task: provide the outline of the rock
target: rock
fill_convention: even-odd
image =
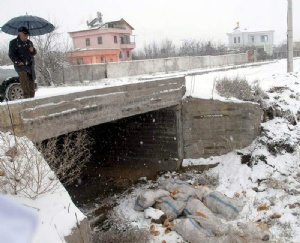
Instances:
[[[265,241],[269,241],[270,237],[267,233],[265,236],[263,236],[262,240]]]
[[[241,157],[241,163],[244,164],[245,164],[250,167],[251,165],[251,154],[243,154]]]

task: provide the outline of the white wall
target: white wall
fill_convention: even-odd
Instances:
[[[208,67],[212,67],[219,66],[240,64],[248,62],[248,58],[246,53],[241,54],[234,54],[218,56],[208,56],[186,57],[169,58],[159,59],[151,59],[135,61],[121,62],[111,63],[113,62],[107,63],[107,77],[110,78],[129,76],[131,76],[161,72],[183,71]]]
[[[166,73],[191,70],[196,69],[229,65],[236,65],[246,63],[248,63],[248,57],[247,53],[243,53],[239,54],[235,54],[215,56],[195,56],[177,57],[171,58],[151,59],[134,61],[112,62],[100,64],[84,65],[77,65],[69,66],[57,71],[56,82],[59,83],[70,83],[78,81],[91,80],[97,80],[107,78],[111,78],[132,76],[157,73],[161,72]]]

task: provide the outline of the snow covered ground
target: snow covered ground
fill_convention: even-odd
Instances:
[[[271,237],[269,242],[300,242],[300,124],[300,59],[294,59],[294,73],[286,73],[286,60],[281,60],[266,65],[215,72],[194,76],[186,76],[187,90],[186,95],[209,99],[213,98],[225,101],[238,101],[234,98],[228,99],[219,96],[213,88],[215,79],[225,77],[244,77],[252,84],[258,83],[263,90],[267,92],[269,99],[265,100],[267,107],[271,106],[276,109],[277,117],[262,123],[262,131],[260,136],[248,147],[241,150],[236,150],[224,155],[203,159],[193,159],[185,158],[183,166],[204,164],[219,163],[215,168],[201,174],[194,172],[177,174],[170,172],[169,176],[208,185],[212,189],[216,190],[230,197],[239,197],[245,205],[237,220],[230,222],[232,224],[239,222],[259,222],[260,226],[268,229]],[[114,211],[132,225],[142,228],[150,229],[150,219],[145,219],[143,212],[137,212],[132,209],[136,198],[144,189],[156,187],[156,182],[148,182],[148,184],[137,188],[130,194],[122,198]],[[160,234],[152,238],[151,242],[185,242],[180,236],[173,231],[165,235],[162,225],[154,224]],[[249,158],[242,163],[242,158]],[[263,206],[264,210],[257,210]]]
[[[0,180],[0,242],[7,243],[44,243],[65,242],[63,238],[71,233],[72,228],[76,227],[76,223],[86,218],[81,211],[75,206],[66,190],[56,178],[54,174],[42,156],[37,150],[31,141],[27,137],[15,138],[12,134],[0,132],[0,169],[1,173]]]
[[[239,220],[262,221],[270,225],[270,231],[272,234],[272,239],[281,242],[300,242],[300,149],[299,145],[300,139],[300,59],[294,60],[294,73],[286,73],[286,60],[281,60],[272,64],[249,68],[233,70],[217,73],[212,73],[205,75],[196,77],[195,86],[192,95],[196,97],[205,97],[209,98],[209,93],[201,89],[201,81],[207,82],[207,86],[212,85],[214,78],[229,77],[233,77],[237,76],[244,77],[251,83],[257,82],[261,87],[269,95],[269,99],[265,100],[267,104],[277,110],[279,116],[262,124],[262,131],[260,136],[248,147],[240,151],[234,151],[225,155],[208,159],[220,162],[218,166],[209,171],[208,175],[219,177],[219,184],[215,189],[233,198],[234,193],[245,194],[246,199],[246,204]],[[251,158],[248,164],[241,164],[241,154],[250,154]],[[205,163],[204,159],[192,161],[187,159],[183,162],[187,164],[198,164]],[[269,207],[269,210],[263,211],[257,211],[257,206],[264,203]],[[277,219],[272,219],[271,217],[274,213],[282,215]]]
[[[222,71],[216,69],[212,72],[200,75],[190,75],[186,77],[187,90],[186,95],[201,98],[240,102],[234,98],[226,99],[219,96],[213,88],[215,80],[224,76],[231,77],[239,76],[244,77],[252,84],[258,83],[270,97],[264,101],[270,106],[277,110],[277,117],[262,124],[262,133],[249,147],[220,156],[203,159],[184,159],[184,165],[193,165],[219,162],[215,168],[203,173],[193,172],[178,174],[170,172],[171,176],[188,180],[192,182],[197,181],[201,184],[206,184],[213,189],[221,192],[230,197],[241,197],[245,204],[244,208],[237,220],[233,222],[261,222],[268,226],[271,234],[270,242],[300,242],[300,150],[299,146],[300,136],[300,59],[294,59],[294,72],[289,74],[286,71],[286,60],[282,60],[260,66],[247,67]],[[76,225],[75,212],[79,220],[84,217],[73,204],[64,188],[61,188],[54,193],[48,193],[36,199],[29,199],[21,195],[16,196],[6,195],[6,197],[29,207],[38,212],[39,221],[33,242],[63,242],[62,237],[69,232],[71,225]],[[167,74],[147,75],[139,77],[131,77],[95,82],[88,82],[81,86],[39,88],[35,96],[38,98],[90,89],[143,81],[152,78],[189,74],[191,71],[174,74]],[[114,210],[114,214],[119,215],[128,225],[149,229],[151,224],[150,220],[144,218],[144,213],[134,211],[133,206],[137,195],[143,190],[156,185],[152,180],[136,188],[132,193],[122,196]],[[185,242],[181,237],[173,231],[166,235],[161,225],[157,224],[156,229],[160,232],[159,236],[151,237],[150,242]],[[257,211],[257,207],[263,203],[268,210]],[[1,147],[1,159],[5,154],[5,150]],[[241,158],[249,158],[245,162],[241,164]],[[272,217],[274,214],[281,215],[276,218]]]

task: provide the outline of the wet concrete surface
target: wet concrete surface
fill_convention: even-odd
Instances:
[[[92,230],[108,230],[110,226],[104,223],[109,218],[109,214],[117,204],[119,198],[126,193],[130,193],[138,183],[141,183],[141,178],[145,183],[149,180],[156,180],[158,174],[156,170],[142,169],[135,169],[115,166],[111,167],[103,166],[98,166],[93,170],[89,165],[83,172],[81,178],[75,181],[72,185],[66,186],[66,188],[75,204],[88,218]]]
[[[106,198],[125,191],[133,187],[136,182],[141,178],[147,178],[147,180],[155,180],[158,174],[156,170],[142,169],[137,169],[121,167],[115,167],[98,167],[94,169],[89,168],[84,170],[80,179],[75,181],[74,183],[66,187],[74,203],[79,207],[85,204],[92,203],[97,199]]]

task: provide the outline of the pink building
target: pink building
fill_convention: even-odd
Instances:
[[[114,62],[132,60],[132,51],[135,47],[135,40],[131,30],[135,29],[123,19],[116,21],[106,22],[102,22],[102,14],[98,12],[98,17],[93,20],[79,30],[69,32],[70,37],[72,38],[74,50],[68,53],[68,58],[75,64],[88,64],[99,63]]]

